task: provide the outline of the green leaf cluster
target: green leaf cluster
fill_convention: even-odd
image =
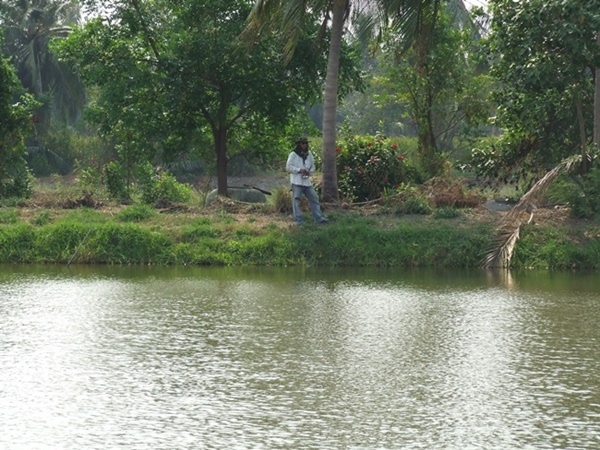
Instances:
[[[390,139],[379,135],[371,136],[360,136],[354,135],[340,141],[336,147],[337,161],[338,185],[342,198],[352,201],[361,201],[377,199],[383,194],[386,189],[394,188],[402,183],[421,182],[421,175],[414,165],[410,164],[402,153],[397,143]]]
[[[309,35],[301,41],[294,57],[289,61],[284,61],[283,42],[276,33],[265,30],[250,43],[241,39],[252,4],[244,0],[181,1],[123,2],[110,0],[108,18],[89,21],[59,47],[62,58],[74,65],[88,86],[94,86],[97,93],[87,112],[87,117],[99,127],[101,133],[115,142],[120,161],[130,179],[135,165],[149,162],[154,165],[173,163],[192,156],[216,163],[219,181],[227,177],[227,163],[238,154],[259,162],[271,161],[285,154],[288,148],[272,144],[280,141],[292,119],[305,112],[304,105],[319,98],[325,62],[323,49],[314,46]],[[344,80],[349,69],[341,73]],[[319,31],[314,25],[313,35]]]
[[[492,59],[492,73],[498,84],[493,97],[499,108],[494,123],[506,131],[496,150],[496,172],[512,170],[518,176],[540,174],[570,155],[580,152],[592,135],[593,122],[594,69],[600,66],[600,48],[595,40],[600,26],[600,10],[595,2],[584,0],[527,0],[516,2],[509,0],[491,0],[490,5],[493,18],[493,27],[488,43],[489,54]]]
[[[15,197],[28,197],[31,193],[31,176],[25,161],[24,140],[30,125],[31,111],[37,105],[31,96],[23,93],[12,67],[6,59],[0,53],[0,194],[0,198]]]

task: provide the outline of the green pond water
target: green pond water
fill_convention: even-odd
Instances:
[[[600,278],[595,274],[569,274],[444,271],[281,269],[9,266],[0,266],[0,449],[525,449],[600,449]]]

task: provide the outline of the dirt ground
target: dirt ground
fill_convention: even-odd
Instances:
[[[529,221],[533,225],[546,225],[579,227],[589,225],[590,221],[571,218],[569,207],[557,205],[542,205],[531,214],[525,212],[519,219]],[[468,222],[488,223],[494,225],[500,224],[503,219],[514,205],[498,200],[481,198],[477,204],[465,209],[463,221]],[[242,187],[246,188],[253,187],[272,192],[279,188],[285,188],[289,186],[289,177],[285,172],[257,176],[239,177],[228,177],[228,187]],[[323,205],[326,214],[331,211],[345,209],[353,211],[362,215],[378,215],[381,209],[379,204],[348,205],[347,209],[338,205]],[[217,188],[216,176],[211,178],[200,178],[193,183],[194,187],[201,192]],[[230,209],[243,217],[247,211],[251,214],[256,214],[255,209],[232,204]],[[432,220],[427,216],[413,216],[410,220]],[[279,218],[284,222],[292,219],[284,215]],[[273,215],[266,220],[274,220]],[[438,187],[439,190],[445,187]]]
[[[494,225],[500,224],[502,219],[513,205],[489,199],[481,198],[474,200],[468,200],[474,203],[464,210],[464,214],[460,221],[470,223],[486,223]],[[546,205],[535,210],[532,217],[528,214],[524,215],[524,220],[531,220],[530,224],[545,225],[566,226],[578,228],[594,226],[593,221],[572,218],[568,207],[562,206],[550,206]],[[242,204],[226,199],[220,199],[219,203],[206,211],[198,212],[202,214],[211,214],[210,210],[215,208],[228,211],[239,216],[240,221],[250,215],[254,221],[280,222],[284,224],[291,222],[291,214],[266,214],[264,210],[255,205]],[[249,188],[256,188],[269,192],[273,192],[280,188],[289,188],[289,175],[283,171],[254,176],[238,177],[228,177],[228,187]],[[326,215],[335,210],[351,212],[367,216],[379,216],[381,212],[381,205],[374,201],[370,204],[346,205],[334,205],[322,204]],[[443,183],[429,187],[429,195],[441,195],[451,199],[460,196],[461,189],[454,185]],[[201,192],[207,192],[217,187],[217,177],[200,177],[191,183],[195,189]],[[34,192],[33,207],[51,207],[51,201],[37,197]],[[421,221],[432,220],[431,216],[403,216],[404,220]],[[74,184],[74,180],[66,177],[62,180],[68,184]],[[52,183],[56,180],[38,180],[41,184]],[[388,220],[397,220],[396,216],[390,215]]]
[[[247,188],[254,187],[271,192],[278,188],[289,186],[289,177],[285,172],[257,176],[237,177],[228,177],[228,187],[233,188]],[[202,192],[217,188],[217,177],[200,177],[192,183],[195,189]]]

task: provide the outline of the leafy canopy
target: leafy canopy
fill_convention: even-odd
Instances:
[[[3,130],[0,134],[0,198],[15,197],[27,197],[31,191],[31,181],[24,157],[24,141],[25,135],[31,126],[30,118],[32,109],[37,105],[30,95],[23,93],[13,68],[8,61],[0,53],[0,130]]]
[[[530,174],[539,174],[568,156],[577,153],[592,134],[593,68],[600,66],[600,48],[596,41],[596,35],[600,29],[600,11],[595,3],[587,0],[527,0],[516,2],[509,0],[492,0],[490,4],[493,18],[492,32],[489,38],[489,51],[493,61],[492,74],[499,82],[494,97],[499,107],[495,123],[506,131],[500,145],[476,155],[479,168],[488,174],[508,178],[512,172],[522,178]]]

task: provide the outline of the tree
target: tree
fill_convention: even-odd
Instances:
[[[595,73],[594,98],[594,143],[600,148],[600,62],[596,62]],[[596,41],[598,44],[598,48],[600,48],[600,31],[596,31]]]
[[[420,27],[438,10],[439,0],[408,0],[404,1],[382,0],[376,2],[343,0],[334,0],[325,2],[320,0],[257,0],[249,18],[249,29],[271,26],[280,29],[287,40],[287,48],[291,55],[298,39],[303,35],[306,21],[317,15],[323,18],[323,28],[330,27],[330,36],[323,104],[323,149],[322,153],[323,165],[322,170],[323,174],[322,197],[325,201],[338,201],[335,142],[336,142],[336,119],[338,95],[338,83],[340,52],[346,23],[353,15],[354,6],[354,17],[362,16],[363,12],[367,11],[380,19],[380,23],[387,25],[388,18],[392,17],[398,31],[409,43],[419,34]]]
[[[531,222],[536,207],[554,182],[567,173],[577,184],[576,200],[592,202],[591,212],[597,211],[597,169],[588,172],[591,160],[587,147],[590,136],[597,143],[598,99],[598,68],[600,64],[600,48],[598,34],[600,27],[600,11],[588,1],[574,0],[568,2],[531,0],[520,2],[493,0],[492,5],[493,24],[490,39],[490,48],[494,56],[492,72],[501,83],[496,97],[500,105],[498,123],[507,128],[501,145],[480,160],[479,168],[487,167],[487,173],[508,175],[516,171],[521,178],[528,178],[535,182],[510,212],[505,215],[498,228],[498,243],[483,263],[488,267],[509,267],[513,251],[522,227]]]
[[[58,60],[50,47],[51,40],[66,38],[72,30],[71,26],[76,23],[79,17],[79,9],[75,0],[6,0],[0,3],[0,24],[3,28],[5,40],[4,51],[11,59],[16,68],[18,76],[25,88],[42,103],[36,114],[37,127],[43,134],[48,130],[51,114],[65,122],[72,123],[79,119],[85,102],[85,96],[82,84],[76,74],[66,65]]]
[[[600,11],[587,0],[560,1],[534,0],[515,2],[508,0],[494,0],[490,3],[493,19],[489,47],[493,59],[492,74],[498,81],[498,88],[493,96],[499,106],[496,121],[505,131],[502,143],[480,162],[480,167],[487,165],[490,174],[504,174],[507,178],[514,174],[521,178],[539,175],[574,153],[585,155],[592,132],[594,83],[593,74],[600,57],[597,35],[600,25]],[[584,157],[580,159],[585,165],[588,158]]]
[[[29,196],[31,188],[30,175],[24,157],[24,138],[31,125],[31,111],[35,105],[31,96],[23,93],[12,67],[6,59],[0,53],[0,130],[3,130],[0,134],[0,198]]]
[[[250,50],[239,38],[250,10],[249,2],[242,0],[225,2],[217,0],[200,2],[188,0],[175,3],[157,0],[150,5],[126,1],[112,1],[110,17],[91,21],[69,39],[62,48],[64,57],[70,59],[87,82],[100,88],[99,101],[92,106],[93,118],[104,134],[117,140],[121,157],[132,165],[145,161],[156,163],[172,161],[190,148],[202,147],[207,140],[212,141],[217,168],[218,193],[227,196],[227,164],[232,155],[230,144],[239,140],[239,134],[250,129],[257,138],[265,133],[280,133],[290,117],[310,98],[316,95],[319,69],[317,56],[307,48],[287,67],[283,64],[281,43],[268,35],[261,36]],[[238,149],[246,153],[252,149],[267,155],[270,148]]]
[[[488,94],[490,86],[487,75],[481,71],[475,56],[478,44],[476,28],[458,26],[446,10],[440,10],[435,24],[423,28],[425,35],[406,51],[404,42],[398,42],[395,35],[386,35],[383,40],[383,53],[380,58],[381,66],[387,71],[379,79],[387,89],[380,94],[380,101],[385,104],[405,104],[410,121],[418,136],[418,146],[423,168],[429,176],[436,176],[443,170],[444,160],[443,154],[453,150],[456,136],[486,121],[489,114]]]

